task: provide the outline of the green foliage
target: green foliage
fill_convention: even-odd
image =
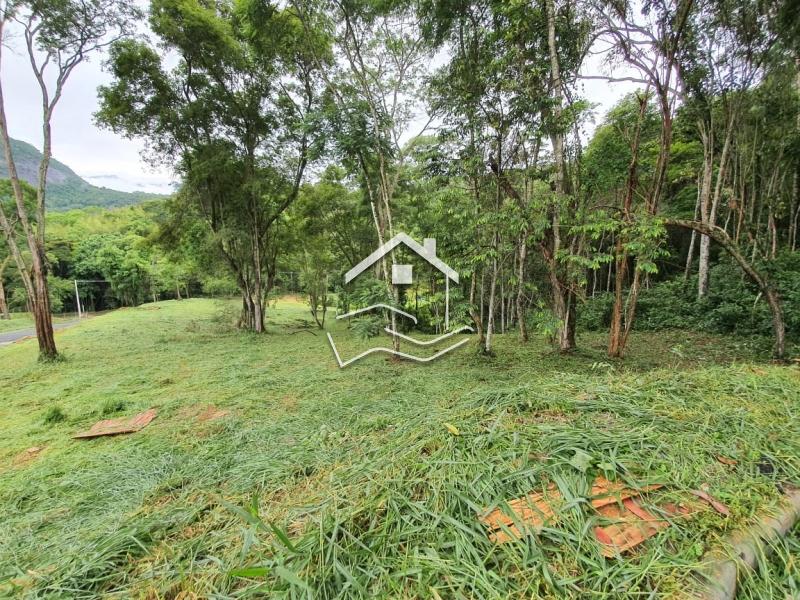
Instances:
[[[373,316],[353,318],[351,325],[353,332],[360,338],[365,340],[376,337],[381,334],[384,327],[384,321],[381,317]]]
[[[743,274],[740,267],[724,256],[710,271],[711,286],[708,296],[702,300],[697,299],[695,276],[687,282],[680,278],[660,282],[640,291],[635,328],[639,330],[656,330],[681,329],[740,335],[768,335],[771,331],[771,313],[757,289]],[[795,253],[784,253],[767,265],[761,265],[772,277],[781,295],[788,336],[793,339],[800,330],[800,283],[796,275],[800,270],[800,257]],[[613,300],[611,294],[600,294],[587,301],[580,311],[580,326],[595,331],[609,327]]]
[[[67,419],[67,415],[60,406],[56,405],[51,405],[45,412],[42,418],[43,423],[49,425],[53,425],[64,421]]]
[[[110,398],[105,400],[100,407],[99,411],[102,416],[106,416],[114,414],[121,412],[126,409],[126,404],[125,400],[118,398]]]

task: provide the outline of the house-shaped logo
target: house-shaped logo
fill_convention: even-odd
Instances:
[[[359,275],[402,243],[441,272],[445,277],[446,292],[445,297],[445,330],[449,329],[449,284],[451,280],[457,284],[459,280],[458,273],[436,256],[436,239],[426,237],[421,245],[408,235],[401,232],[382,245],[345,274],[345,283],[349,283]],[[397,285],[408,285],[413,283],[413,265],[392,264],[392,284]]]
[[[426,237],[421,245],[405,233],[399,233],[382,245],[345,274],[345,284],[349,283],[402,243],[444,275],[445,283],[445,333],[433,339],[421,340],[404,334],[389,327],[384,328],[385,332],[397,339],[401,339],[418,346],[428,347],[463,332],[473,332],[472,327],[464,326],[449,332],[449,286],[451,281],[457,284],[459,280],[459,274],[436,256],[436,239]],[[463,339],[428,357],[422,357],[385,347],[377,347],[369,349],[348,360],[343,361],[329,331],[327,337],[340,368],[343,368],[373,353],[380,352],[421,363],[429,362],[467,343],[469,339]],[[396,307],[380,303],[336,316],[337,321],[377,309],[387,310],[407,318],[417,324],[416,317]],[[408,264],[392,264],[392,284],[396,286],[401,285],[409,285],[413,283],[413,266]]]

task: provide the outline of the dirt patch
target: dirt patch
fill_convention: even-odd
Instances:
[[[288,411],[293,412],[297,410],[298,400],[296,396],[291,394],[287,394],[282,397],[279,401],[281,406]]]
[[[573,415],[557,410],[542,410],[521,415],[518,417],[517,422],[521,424],[544,423],[567,423],[573,420]]]
[[[43,447],[33,446],[16,455],[12,460],[12,465],[15,467],[20,467],[34,460],[39,457],[44,448]]]
[[[198,413],[196,419],[200,422],[204,422],[213,421],[221,418],[230,414],[230,411],[217,408],[213,405],[208,405]]]
[[[217,420],[230,414],[229,410],[220,409],[212,404],[206,405],[197,405],[186,407],[180,410],[178,414],[182,419],[193,418],[199,423],[203,423]]]

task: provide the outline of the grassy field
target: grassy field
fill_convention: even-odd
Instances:
[[[11,319],[0,319],[0,333],[31,328],[35,325],[30,313],[10,313]],[[56,323],[63,322],[75,318],[70,316],[53,316],[53,322]]]
[[[37,364],[35,340],[0,348],[0,593],[32,598],[379,597],[406,598],[609,597],[684,597],[705,550],[777,500],[776,482],[800,483],[800,369],[764,363],[770,345],[683,332],[633,335],[631,355],[622,362],[605,359],[603,336],[580,336],[580,351],[564,358],[539,339],[521,346],[513,335],[499,336],[495,358],[478,357],[470,346],[425,366],[373,356],[344,370],[337,369],[324,333],[310,329],[306,307],[284,300],[270,311],[267,336],[248,335],[233,330],[236,303],[190,300],[165,302],[100,316],[56,335],[65,362]],[[635,485],[664,483],[651,500],[685,500],[687,491],[704,485],[733,512],[727,519],[710,510],[668,528],[625,557],[603,558],[591,532],[597,518],[586,506],[587,487],[599,472]],[[569,500],[558,525],[517,543],[493,545],[478,518],[479,511],[541,488],[552,480]],[[71,435],[108,416],[130,415],[157,406],[158,418],[136,435],[76,441]],[[778,598],[792,591],[794,577],[777,577],[749,580],[745,592],[757,595],[768,585]],[[346,358],[368,343],[349,339],[341,322],[331,328]],[[229,412],[222,418],[208,419],[210,405]],[[773,475],[762,475],[757,463],[772,465]],[[734,467],[717,461],[720,455],[739,461]]]

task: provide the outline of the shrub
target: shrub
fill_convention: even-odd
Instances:
[[[100,412],[103,416],[114,414],[120,412],[124,410],[126,406],[124,400],[120,399],[108,399],[101,405]]]
[[[730,257],[724,256],[710,269],[710,286],[707,298],[697,300],[697,276],[686,281],[680,277],[658,283],[640,292],[634,328],[640,330],[691,329],[715,333],[733,333],[741,335],[771,335],[771,312],[758,289]],[[759,270],[768,274],[781,296],[788,337],[797,336],[800,327],[800,252],[781,254],[774,260],[758,265]],[[579,310],[579,326],[589,330],[601,330],[609,327],[613,296],[609,294],[602,294],[589,299]]]
[[[67,416],[65,412],[57,405],[53,405],[46,410],[44,414],[43,421],[46,424],[50,425],[62,422],[66,420]]]

